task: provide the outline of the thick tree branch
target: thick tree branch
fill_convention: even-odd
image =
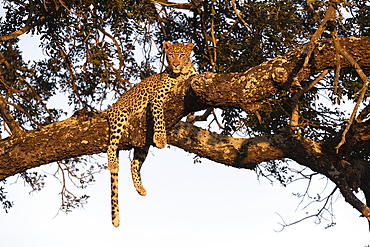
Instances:
[[[244,73],[234,74],[225,74],[205,73],[197,75],[178,85],[170,93],[168,99],[164,106],[166,127],[168,134],[168,143],[179,147],[185,150],[226,165],[240,168],[253,169],[262,162],[271,160],[292,159],[316,172],[323,174],[337,184],[347,201],[363,214],[368,214],[368,208],[364,207],[353,194],[352,190],[363,189],[367,194],[370,187],[370,166],[368,162],[352,160],[343,160],[345,156],[336,154],[334,147],[335,139],[330,139],[326,142],[319,142],[298,136],[290,135],[288,126],[279,133],[246,139],[225,136],[204,130],[187,123],[178,122],[189,113],[210,107],[227,108],[241,108],[247,111],[257,110],[262,101],[281,89],[291,85],[292,76],[302,55],[302,50],[296,50],[252,68]],[[8,138],[0,141],[0,180],[34,167],[64,159],[80,156],[106,152],[107,148],[109,131],[106,112],[92,113],[79,112],[69,119],[48,125],[36,131],[29,131],[25,136]],[[135,116],[130,123],[128,130],[121,140],[119,149],[130,149],[134,146],[142,146],[146,143],[152,143],[153,126],[150,114],[143,113]],[[328,69],[335,69],[335,50],[331,40],[324,40],[319,43],[313,54],[314,61],[313,68],[300,75],[302,80],[309,77],[312,70],[319,72]],[[340,40],[342,44],[362,68],[370,68],[370,38],[347,38]],[[353,141],[346,143],[341,149],[349,149],[359,143],[369,143],[370,131],[370,120],[362,123],[354,124],[348,134],[355,137]],[[342,68],[351,68],[351,64],[344,58],[341,62]]]
[[[165,105],[165,118],[167,129],[171,131],[181,118],[192,112],[210,107],[228,108],[233,107],[240,108],[250,111],[256,110],[261,102],[274,93],[280,88],[286,86],[290,73],[294,70],[302,50],[293,51],[252,68],[244,73],[234,74],[224,74],[204,73],[191,78],[171,91],[168,101]],[[93,117],[89,117],[85,122],[73,117],[64,121],[52,124],[42,128],[41,130],[27,133],[26,137],[6,139],[0,142],[0,180],[30,168],[62,159],[91,154],[105,152],[108,138],[108,127],[104,118],[105,113],[100,113]],[[133,146],[143,146],[145,142],[151,142],[150,118],[143,114],[137,116],[132,120],[127,137],[122,139],[120,149],[129,149]],[[348,38],[341,39],[342,45],[347,47],[348,51],[358,62],[364,68],[370,68],[370,38]],[[315,69],[318,71],[335,68],[335,50],[331,40],[320,41],[319,47],[314,51],[315,63]],[[352,67],[344,58],[341,68]],[[364,123],[361,130],[366,132],[363,137],[368,135],[368,127]],[[357,136],[357,142],[365,142]],[[303,77],[308,77],[308,73]]]

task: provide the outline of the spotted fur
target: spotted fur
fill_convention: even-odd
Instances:
[[[190,43],[186,45],[180,44],[176,44],[172,45],[166,41],[163,44],[167,57],[168,65],[164,72],[152,76],[144,80],[125,93],[120,98],[112,107],[107,110],[109,119],[110,136],[108,150],[108,167],[111,173],[111,195],[112,217],[112,223],[116,228],[119,224],[118,191],[118,173],[119,169],[118,158],[118,145],[122,135],[126,130],[129,124],[130,117],[138,113],[146,110],[149,103],[151,106],[151,111],[154,122],[154,130],[153,141],[157,148],[164,148],[167,144],[165,127],[163,115],[163,103],[168,93],[174,85],[183,80],[184,80],[197,73],[193,65],[190,60],[190,55],[194,45]],[[131,163],[131,169],[133,182],[136,189],[140,195],[145,196],[146,192],[141,181],[140,170],[149,150],[149,144],[141,148],[134,147],[134,157]]]

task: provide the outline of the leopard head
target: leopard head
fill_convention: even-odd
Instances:
[[[187,74],[189,70],[193,67],[191,63],[190,57],[194,44],[190,43],[186,45],[179,43],[172,45],[168,42],[164,42],[163,44],[167,58],[168,63],[170,68],[172,68],[172,71],[177,74],[181,73],[182,74]]]

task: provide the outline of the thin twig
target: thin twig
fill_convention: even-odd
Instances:
[[[244,25],[250,29],[252,28],[250,27],[249,24],[246,23],[242,17],[242,16],[238,11],[236,7],[235,0],[232,0],[232,2],[233,8],[235,13],[239,19]]]
[[[334,86],[334,94],[337,94],[338,81],[339,79],[340,71],[341,67],[340,62],[340,55],[338,51],[336,49],[336,67],[335,71]]]
[[[48,113],[52,121],[55,122],[55,120],[51,113],[33,87],[22,77],[13,69],[12,69],[10,65],[6,59],[5,59],[3,63],[4,63],[7,68],[12,72],[13,72],[16,77],[30,89],[36,98],[40,103],[42,106]],[[3,54],[0,51],[0,58],[2,61],[4,57],[5,58]]]
[[[214,63],[212,67],[212,72],[215,72],[216,61],[217,57],[217,50],[216,52],[217,46],[217,42],[215,38],[214,31],[214,16],[213,11],[214,13],[213,6],[212,7],[211,28],[211,33],[213,45],[214,59]]]
[[[15,137],[20,137],[23,133],[23,131],[22,131],[9,110],[5,100],[0,93],[0,112],[2,117],[4,121],[7,125],[12,133]]]
[[[122,51],[119,45],[119,44],[115,38],[111,35],[105,31],[105,30],[98,26],[97,29],[107,36],[114,42],[117,49],[118,54],[119,58],[119,64],[118,75],[116,79],[116,80],[120,82],[121,80],[121,72],[123,65],[123,58]],[[125,85],[123,83],[123,87],[127,90]],[[130,89],[132,87],[131,83],[130,85]]]
[[[322,34],[324,32],[326,23],[330,20],[335,13],[336,11],[333,5],[331,3],[328,8],[326,12],[325,16],[320,25],[316,31],[312,36],[310,41],[305,47],[303,50],[302,55],[305,56],[305,60],[301,68],[295,77],[292,84],[295,85],[299,85],[301,84],[297,81],[300,79],[300,74],[305,72],[304,71],[307,67],[313,51],[315,47],[315,44]]]
[[[292,113],[290,122],[291,130],[294,131],[295,131],[298,125],[299,115],[299,111],[298,102],[302,95],[308,91],[315,85],[325,77],[329,71],[328,70],[324,70],[317,78],[304,88],[298,91],[292,98]]]
[[[280,223],[280,224],[282,227],[282,228],[279,232],[283,230],[286,227],[291,226],[295,224],[299,223],[307,219],[314,217],[318,218],[322,217],[322,214],[328,203],[330,199],[331,199],[335,192],[338,188],[339,187],[335,187],[331,193],[326,197],[324,198],[326,199],[324,204],[322,208],[315,214],[310,215],[288,224],[286,223],[285,222],[281,215],[277,213],[275,214],[279,215],[279,216],[283,222],[283,224]],[[322,202],[322,199],[321,201],[318,202]]]

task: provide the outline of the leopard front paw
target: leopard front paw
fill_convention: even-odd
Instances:
[[[166,135],[163,133],[154,133],[153,140],[156,145],[157,148],[163,148],[165,147],[167,143],[166,139]]]
[[[147,192],[146,191],[142,184],[139,185],[139,186],[135,184],[134,185],[137,191],[141,196],[145,196]]]

